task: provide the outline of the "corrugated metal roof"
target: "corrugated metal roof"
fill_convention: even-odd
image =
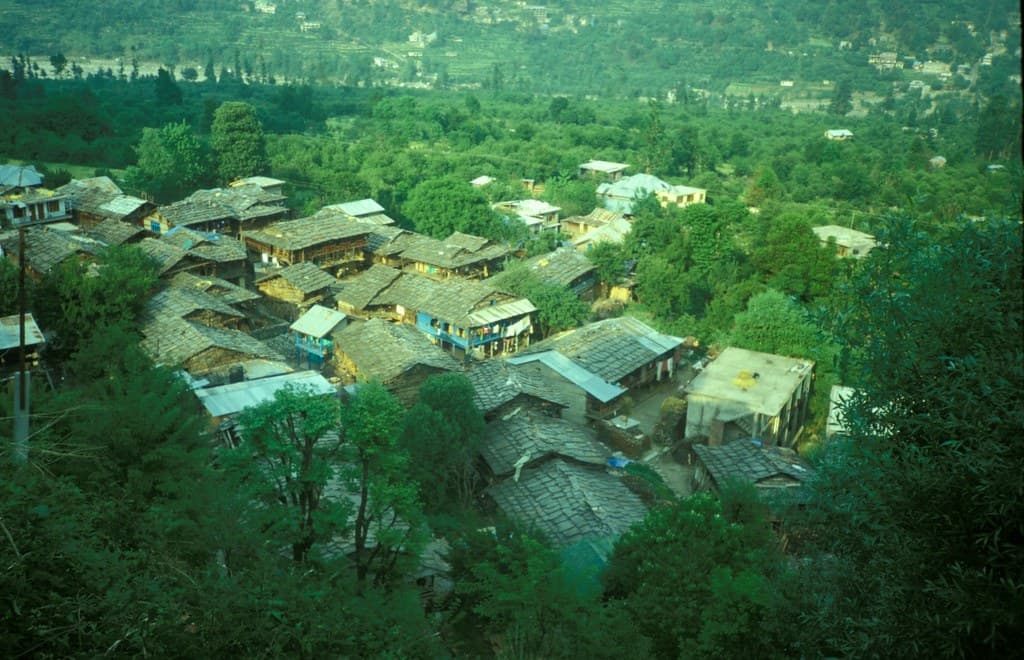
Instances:
[[[19,315],[16,314],[0,318],[0,351],[20,346]],[[31,313],[25,313],[25,345],[30,346],[46,342],[42,333]]]
[[[609,383],[556,351],[552,350],[534,354],[514,356],[506,359],[511,363],[516,365],[535,361],[539,361],[569,380],[603,403],[607,402],[628,391],[616,385]]]
[[[528,299],[522,298],[508,302],[496,304],[473,311],[468,316],[471,327],[487,325],[516,316],[528,314],[538,310]]]
[[[314,371],[302,371],[272,377],[246,381],[210,388],[195,390],[195,394],[211,416],[217,417],[236,414],[248,407],[257,405],[272,400],[276,392],[290,385],[310,389],[317,394],[335,394],[337,389],[319,373]]]
[[[382,213],[385,211],[384,207],[371,198],[364,199],[332,205],[332,206],[354,217]]]
[[[314,305],[290,326],[290,330],[312,337],[322,338],[333,330],[346,319],[346,314],[320,305]]]

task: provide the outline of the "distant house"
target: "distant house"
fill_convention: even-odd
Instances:
[[[845,227],[834,225],[825,225],[811,228],[824,247],[834,242],[839,257],[863,258],[876,246],[876,240],[872,235]]]
[[[586,540],[615,540],[647,515],[647,509],[641,499],[624,484],[621,479],[604,471],[576,465],[554,458],[535,468],[523,469],[518,479],[507,479],[489,488],[487,493],[505,515],[525,526],[540,531],[556,548],[565,548]]]
[[[85,228],[90,228],[107,221],[117,221],[137,225],[141,225],[143,219],[156,209],[156,205],[149,201],[126,194],[108,177],[102,176],[84,179],[73,179],[56,191],[69,197],[73,221]]]
[[[488,424],[480,451],[492,478],[502,478],[520,475],[522,469],[535,467],[553,458],[603,468],[612,452],[597,439],[595,432],[589,428],[563,419],[549,416],[527,408],[512,411],[503,417]]]
[[[629,164],[604,161],[600,160],[593,160],[580,164],[578,168],[578,176],[583,177],[597,178],[608,181],[617,181],[621,179],[624,172],[629,168]]]
[[[244,185],[234,185],[226,189],[221,188],[195,191],[184,201],[231,209],[234,220],[227,226],[217,230],[240,239],[242,232],[260,229],[272,223],[286,219],[290,212],[284,203],[286,198],[282,194],[271,192],[277,188],[272,186],[268,189],[256,184],[251,183]]]
[[[662,334],[638,320],[630,317],[619,317],[596,322],[558,334],[532,346],[522,354],[508,358],[512,364],[527,366],[543,378],[547,386],[570,403],[563,416],[581,423],[589,415],[603,416],[615,408],[620,397],[631,389],[672,377],[683,360],[684,339]]]
[[[93,225],[87,232],[89,236],[98,240],[109,246],[114,246],[137,243],[147,236],[148,232],[137,223],[133,224],[116,219],[110,218]]]
[[[560,399],[555,391],[545,386],[545,382],[530,370],[514,365],[506,360],[487,360],[473,363],[465,374],[474,388],[474,403],[487,421],[493,421],[513,411],[526,409],[539,411],[548,416],[560,416],[563,409],[567,407],[567,402]]]
[[[471,185],[475,187],[482,187],[487,185],[495,181],[493,177],[486,175],[482,175],[475,178],[470,181]]]
[[[347,313],[366,318],[372,316],[371,310],[378,295],[403,275],[400,270],[379,264],[374,264],[368,269],[349,279],[342,282],[336,297],[338,309]]]
[[[632,229],[631,223],[623,218],[619,217],[611,220],[607,223],[584,233],[571,240],[572,249],[585,253],[600,243],[622,244]]]
[[[767,445],[789,446],[794,443],[805,422],[813,373],[813,361],[728,347],[686,386],[687,401],[686,438],[708,437],[708,445],[719,445],[740,439],[756,439]]]
[[[947,163],[947,159],[940,155],[936,155],[929,160],[929,165],[934,169],[940,169],[945,167]]]
[[[385,208],[371,198],[331,205],[323,207],[322,212],[339,212],[355,220],[369,224],[380,225],[389,225],[394,224],[394,220],[386,215]]]
[[[604,226],[615,220],[623,220],[623,214],[599,207],[597,207],[585,216],[573,216],[561,219],[559,230],[574,239],[600,227]]]
[[[264,276],[256,280],[255,284],[257,289],[266,296],[289,304],[302,311],[328,298],[332,288],[337,282],[335,278],[312,263],[300,262]]]
[[[246,189],[252,186],[256,186],[269,195],[284,199],[283,190],[286,181],[270,177],[262,176],[250,176],[232,181],[229,185],[230,188],[239,188]]]
[[[177,226],[161,236],[160,240],[165,243],[175,245],[200,261],[202,265],[196,271],[202,274],[229,280],[238,283],[242,283],[250,278],[251,272],[245,248],[240,241],[230,236],[211,232],[200,232]]]
[[[243,238],[246,246],[262,263],[284,266],[292,266],[305,261],[321,267],[335,269],[364,260],[363,250],[367,247],[367,237],[374,226],[331,215],[321,215],[301,219],[277,222],[259,230],[245,233]]]
[[[827,139],[837,141],[843,141],[851,139],[855,136],[853,133],[847,129],[827,129],[824,133],[824,135]]]
[[[531,232],[535,234],[546,231],[557,231],[559,225],[558,221],[561,208],[539,200],[531,199],[523,199],[500,202],[493,206],[494,210],[509,217],[513,217],[522,221]]]
[[[793,451],[776,447],[765,447],[757,442],[738,441],[718,446],[697,444],[693,447],[697,457],[697,467],[694,477],[694,484],[698,490],[711,490],[716,492],[731,482],[752,484],[760,493],[800,487],[814,475],[812,468]]]
[[[673,205],[681,208],[696,203],[706,203],[706,189],[670,184],[652,175],[642,173],[623,178],[613,183],[603,183],[598,186],[597,193],[598,198],[603,201],[605,208],[628,215],[632,214],[634,201],[652,193],[663,207]]]
[[[358,381],[378,381],[406,405],[412,405],[417,398],[420,385],[429,376],[459,370],[459,364],[448,354],[415,329],[406,325],[391,323],[382,319],[372,319],[363,323],[353,323],[336,333],[334,342],[337,362]]]
[[[826,439],[829,439],[836,435],[845,436],[849,430],[846,420],[845,406],[851,401],[857,391],[854,388],[840,385],[833,385],[830,392],[830,398],[828,416],[826,426]]]
[[[319,305],[313,305],[288,328],[294,336],[297,363],[301,363],[302,357],[306,357],[307,367],[312,368],[314,364],[319,368],[333,357],[334,334],[346,327],[348,318],[344,313]]]

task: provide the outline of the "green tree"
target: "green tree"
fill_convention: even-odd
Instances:
[[[67,57],[62,53],[58,53],[50,56],[49,60],[52,67],[55,78],[60,78],[67,67]]]
[[[346,528],[350,504],[344,496],[325,497],[325,490],[338,480],[341,440],[338,435],[339,409],[336,399],[328,395],[318,395],[290,388],[275,392],[275,399],[244,410],[239,419],[244,439],[239,447],[226,453],[233,470],[243,475],[241,482],[252,484],[250,491],[254,500],[263,504],[258,513],[262,521],[260,525],[270,537],[290,547],[293,560],[298,563],[306,562],[315,544],[328,542]],[[258,475],[251,475],[254,467]]]
[[[182,93],[170,72],[164,68],[160,66],[154,84],[154,91],[158,105],[182,105]]]
[[[797,590],[804,646],[830,656],[996,657],[1015,654],[1024,625],[1024,598],[1018,586],[1022,582],[1024,501],[1018,496],[1024,487],[1024,446],[1018,440],[1024,422],[1024,343],[1020,330],[1024,317],[1024,294],[1021,228],[1015,221],[960,222],[937,237],[926,236],[908,220],[891,220],[877,234],[880,244],[856,274],[839,329],[850,351],[846,382],[861,392],[845,410],[852,441],[836,445],[826,456],[813,505],[804,509],[808,517],[796,529],[808,539],[806,573]]]
[[[839,272],[834,246],[823,246],[812,230],[810,221],[800,215],[784,213],[771,219],[764,236],[758,242],[751,255],[751,260],[766,277],[766,285],[788,294],[794,295],[805,301],[821,298],[830,294],[836,286]]]
[[[209,180],[210,175],[208,154],[187,123],[183,122],[167,124],[159,129],[143,128],[141,140],[136,148],[138,159],[137,168],[130,168],[126,175],[127,182],[130,186],[149,192],[156,201],[164,203],[180,199],[198,188]]]
[[[357,392],[343,408],[341,416],[348,481],[357,496],[355,516],[352,522],[354,547],[353,554],[357,579],[361,584],[371,579],[375,585],[386,584],[400,574],[407,561],[417,561],[426,542],[428,531],[422,516],[416,486],[408,480],[408,457],[399,447],[397,441],[401,429],[402,407],[381,384],[371,382],[360,386]]]
[[[425,506],[432,511],[444,510],[450,504],[466,507],[470,506],[476,493],[478,475],[475,462],[484,430],[484,418],[473,402],[474,394],[471,382],[463,374],[445,374],[428,377],[420,387],[418,401],[405,417],[400,445],[408,452],[410,473],[417,480]]]
[[[509,263],[503,272],[495,277],[494,285],[498,288],[526,298],[532,302],[537,309],[537,325],[541,336],[546,337],[553,333],[578,326],[589,317],[589,307],[572,291],[560,285],[541,281],[523,262]]]
[[[444,238],[457,231],[488,237],[498,237],[504,233],[501,218],[492,211],[485,195],[465,180],[452,177],[436,179],[429,179],[418,184],[410,191],[407,199],[401,208],[403,215],[411,221],[417,232],[438,238]]]
[[[836,84],[828,108],[828,113],[839,116],[844,116],[850,112],[853,108],[851,87],[849,81],[843,80]]]
[[[721,501],[712,494],[699,494],[650,512],[645,520],[626,533],[616,544],[604,578],[606,599],[620,602],[640,632],[652,640],[652,656],[660,658],[695,658],[774,657],[780,650],[773,620],[780,601],[771,584],[782,565],[767,517],[767,508],[759,503],[752,487],[727,492]]]
[[[217,163],[217,172],[221,183],[228,183],[236,179],[255,175],[268,174],[270,165],[266,150],[263,128],[253,106],[245,102],[230,101],[222,104],[216,110],[211,127],[211,140]]]

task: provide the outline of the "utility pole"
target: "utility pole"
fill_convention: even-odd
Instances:
[[[19,275],[18,296],[19,318],[19,348],[20,368],[15,383],[14,440],[13,457],[16,464],[21,465],[27,463],[29,452],[28,440],[29,436],[29,380],[26,362],[25,335],[26,312],[25,307],[25,278],[26,268],[25,245],[25,224],[21,223],[18,228],[19,238]]]

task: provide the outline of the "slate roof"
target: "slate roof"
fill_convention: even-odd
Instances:
[[[146,200],[126,194],[108,177],[102,176],[83,179],[74,179],[57,189],[57,192],[68,195],[73,209],[110,219],[121,219],[137,211],[141,208],[151,204]]]
[[[233,181],[229,184],[232,188],[239,187],[243,187],[251,185],[259,186],[261,188],[270,188],[282,186],[287,182],[279,179],[263,176],[250,176]]]
[[[25,253],[27,264],[38,273],[47,273],[58,264],[78,253],[97,253],[102,246],[93,241],[79,238],[67,233],[37,228],[27,229],[25,236]],[[4,245],[4,249],[13,254],[18,254],[19,245],[15,234],[14,238]]]
[[[322,338],[333,331],[337,326],[346,320],[347,316],[342,312],[319,305],[314,305],[300,316],[288,329],[310,337]]]
[[[378,294],[389,286],[402,275],[401,271],[381,264],[374,265],[350,279],[343,282],[343,287],[336,297],[339,302],[347,303],[357,310],[365,309],[374,299]]]
[[[569,222],[588,225],[595,228],[606,225],[616,219],[623,219],[622,213],[599,207],[597,207],[585,216],[574,216],[563,219],[563,222]]]
[[[240,241],[230,236],[209,232],[198,232],[185,227],[177,226],[161,236],[160,240],[170,243],[202,259],[220,263],[236,261],[244,261],[247,257],[246,250]]]
[[[336,215],[321,214],[300,219],[277,222],[262,229],[245,233],[246,237],[263,244],[270,245],[286,251],[296,251],[336,241],[368,235],[376,226],[354,221]]]
[[[240,185],[225,189],[221,188],[202,190],[198,190],[189,196],[186,201],[209,204],[230,209],[240,221],[245,221],[261,217],[268,217],[283,214],[287,212],[280,204],[286,198],[282,195],[275,194],[267,191],[257,185]]]
[[[491,287],[481,282],[455,277],[440,281],[410,273],[404,273],[393,284],[378,295],[373,302],[388,305],[399,305],[463,327],[474,327],[516,315],[535,311],[535,307],[525,299],[518,299],[499,293]],[[500,303],[508,303],[522,300],[523,305],[516,309],[498,308]],[[488,309],[498,315],[495,319],[485,318]],[[496,302],[493,309],[484,304],[490,301]]]
[[[607,403],[629,390],[606,381],[596,374],[592,373],[569,358],[554,350],[547,350],[542,352],[511,356],[507,360],[514,365],[518,365],[536,361],[546,366],[553,371],[574,384],[602,403]]]
[[[305,294],[311,294],[333,286],[338,280],[311,262],[300,262],[258,279],[257,284],[276,278],[281,278]]]
[[[806,377],[814,365],[813,361],[776,355],[732,347],[728,347],[685,387],[685,393],[740,403],[755,412],[769,416],[777,415]]]
[[[481,454],[495,475],[509,475],[515,472],[517,465],[533,464],[540,460],[556,456],[603,467],[611,452],[597,440],[592,430],[574,423],[527,409],[521,410],[487,425],[485,437],[480,449]]]
[[[389,256],[397,253],[401,251],[401,244],[395,242],[398,237],[408,232],[397,227],[391,226],[376,226],[367,236],[367,249],[371,252],[380,256]]]
[[[0,350],[6,350],[19,347],[20,343],[20,315],[16,314],[10,316],[0,317]],[[44,343],[45,339],[42,332],[36,323],[31,312],[26,312],[25,317],[25,343],[26,347]]]
[[[385,212],[384,207],[372,199],[368,198],[359,200],[332,205],[327,208],[336,208],[340,210],[344,213],[353,217],[367,216],[380,214]]]
[[[235,219],[237,215],[232,208],[224,204],[186,199],[167,205],[158,208],[158,212],[172,226],[186,226]]]
[[[161,318],[160,320],[145,324],[141,328],[144,338],[139,344],[155,363],[175,367],[211,348],[220,348],[237,353],[245,357],[258,357],[280,360],[284,358],[261,342],[243,332],[227,329],[218,329],[191,322],[178,318]]]
[[[531,346],[523,352],[524,355],[554,351],[566,357],[609,383],[616,383],[624,377],[683,344],[684,339],[660,333],[633,317],[621,317],[603,320],[561,333]]]
[[[553,252],[528,259],[525,263],[530,270],[543,282],[569,288],[575,281],[596,273],[596,267],[585,255],[570,249],[560,248]]]
[[[146,235],[146,230],[141,225],[126,223],[114,218],[107,218],[91,228],[87,233],[106,244],[115,246],[124,244],[141,235]]]
[[[455,359],[412,326],[390,323],[381,319],[372,319],[364,323],[352,323],[335,335],[335,350],[349,358],[365,378],[387,383],[399,377],[417,365],[423,365],[449,371],[459,370],[459,366]]]
[[[273,400],[275,393],[289,386],[310,390],[317,394],[336,394],[337,389],[319,373],[314,371],[301,371],[280,375],[228,384],[220,386],[193,390],[196,396],[211,416],[218,417],[237,414],[246,408]]]
[[[448,269],[455,269],[505,257],[509,251],[507,247],[486,241],[482,244],[472,239],[480,238],[457,232],[443,241],[411,232],[407,232],[394,238],[392,242],[393,254],[399,253],[402,259]]]
[[[732,479],[760,486],[797,486],[814,475],[809,466],[793,452],[774,448],[764,448],[753,442],[742,439],[719,446],[693,445],[693,449],[716,484],[720,487]]]
[[[628,221],[621,217],[621,214],[616,214],[618,217],[612,219],[607,223],[590,230],[572,240],[571,242],[573,246],[577,246],[591,243],[595,243],[607,242],[616,244],[620,244],[624,242],[627,235],[631,232],[632,226]]]
[[[488,414],[523,394],[565,407],[569,404],[559,398],[536,376],[519,368],[505,360],[488,360],[475,363],[466,375],[474,387],[474,403],[481,413]]]
[[[170,270],[187,257],[189,253],[173,244],[151,237],[146,237],[139,243],[139,247],[148,255],[158,263],[158,272],[162,275]]]
[[[222,299],[197,289],[188,289],[176,287],[169,287],[153,295],[146,303],[142,317],[143,322],[153,322],[159,319],[169,317],[184,318],[198,311],[212,311],[225,316],[244,320],[245,315],[232,307]]]
[[[554,458],[536,468],[523,470],[518,481],[507,479],[487,491],[504,513],[511,518],[540,531],[556,546],[567,546],[588,538],[618,537],[646,516],[647,510],[642,501],[620,479],[605,472],[578,466]]]
[[[169,285],[178,288],[202,291],[218,298],[230,305],[261,299],[260,294],[249,290],[223,279],[208,276],[202,277],[186,272],[178,272],[169,281]]]

